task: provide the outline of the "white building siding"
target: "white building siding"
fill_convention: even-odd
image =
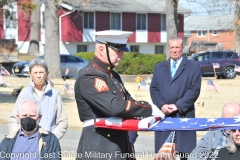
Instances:
[[[146,30],[137,30],[136,33],[136,42],[143,42],[147,43],[148,41],[148,31]]]
[[[19,53],[27,53],[28,51],[29,46],[30,42],[28,41],[19,41],[17,42]]]
[[[162,43],[166,43],[167,41],[167,31],[163,31],[162,29],[161,34],[161,41]]]
[[[90,43],[84,43],[73,42],[69,43],[63,43],[64,46],[63,46],[65,50],[63,51],[66,51],[61,53],[68,54],[73,54],[77,53],[77,45],[87,45],[87,52],[94,52],[95,50],[95,42],[93,43],[94,42]]]

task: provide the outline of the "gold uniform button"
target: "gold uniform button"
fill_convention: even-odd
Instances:
[[[107,134],[107,137],[110,137],[110,134]]]
[[[137,102],[134,103],[137,104]]]
[[[144,104],[144,102],[141,103]]]

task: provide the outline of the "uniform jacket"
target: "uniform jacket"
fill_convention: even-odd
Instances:
[[[151,106],[148,102],[140,101],[136,101],[131,97],[129,93],[125,88],[123,83],[118,73],[110,69],[108,65],[104,63],[96,57],[94,57],[91,63],[86,67],[80,71],[77,79],[75,85],[75,97],[78,109],[79,117],[81,121],[83,121],[98,118],[104,118],[113,116],[125,118],[140,117],[146,117],[151,116],[152,112]],[[94,126],[89,126],[83,128],[82,134],[80,140],[78,148],[78,153],[88,153],[93,151],[101,153],[111,153],[114,157],[109,157],[105,159],[112,159],[116,160],[121,159],[126,159],[125,155],[119,156],[120,153],[132,153],[132,149],[130,143],[129,145],[128,133],[127,131],[123,131],[99,128],[95,128]],[[89,159],[89,157],[83,157],[82,159]]]
[[[191,153],[194,156],[191,156],[187,159],[190,160],[207,160],[208,157],[205,153],[209,152],[210,156],[213,153],[216,148],[218,144],[220,139],[221,139],[223,135],[223,131],[221,130],[213,130],[215,131],[210,131],[208,132],[199,140],[197,145]]]
[[[50,82],[48,82],[45,89],[43,94],[39,101],[41,106],[41,111],[42,117],[39,125],[43,127],[45,129],[49,131],[54,133],[58,138],[59,139],[64,135],[67,130],[68,122],[66,113],[63,105],[62,100],[58,91],[51,87]],[[35,83],[31,82],[30,86],[24,88],[20,93],[17,100],[12,113],[9,119],[9,127],[10,133],[18,129],[19,125],[16,116],[17,112],[17,108],[19,104],[23,99],[30,98],[38,100],[34,91],[34,84]]]
[[[39,135],[38,134],[39,142],[39,156],[40,154],[42,158],[39,159],[44,160],[60,160],[61,158],[61,152],[60,154],[61,149],[60,146],[59,141],[55,135],[50,132],[47,131],[42,128],[40,128],[38,129]],[[7,153],[12,153],[12,152],[19,130],[14,133],[12,133],[6,136],[2,141],[0,145],[1,156],[0,157],[1,160],[9,160],[12,158],[7,158]],[[50,156],[49,157],[46,157],[46,155],[49,155]],[[52,155],[51,158],[50,155],[51,155]],[[22,145],[24,145],[23,143]]]
[[[201,69],[199,63],[194,61],[188,60],[184,56],[173,78],[171,76],[171,72],[170,59],[166,61],[157,64],[154,69],[152,81],[150,87],[150,92],[153,103],[160,108],[165,104],[175,104],[178,109],[178,111],[166,116],[166,117],[181,118],[185,117],[190,118],[195,117],[195,113],[194,104],[198,97],[200,93],[201,83]],[[190,153],[196,145],[196,133],[193,131],[176,131],[177,141],[177,151],[182,152]],[[167,138],[170,132],[155,132],[155,151],[157,152],[160,148]]]

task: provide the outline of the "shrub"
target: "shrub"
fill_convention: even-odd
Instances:
[[[120,63],[120,65],[116,68],[115,69],[119,74],[134,75],[148,74],[152,74],[153,72],[154,66],[158,63],[163,61],[166,59],[166,55],[164,54],[145,54],[134,52],[125,52],[124,55],[124,57]],[[78,56],[90,61],[94,55],[94,52],[80,52],[74,55],[77,56]]]
[[[80,57],[85,59],[89,61],[91,61],[94,56],[94,52],[80,52],[73,55],[79,57]]]

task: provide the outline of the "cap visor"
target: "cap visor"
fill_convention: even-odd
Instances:
[[[117,47],[109,46],[112,48],[116,50],[121,50],[125,52],[130,52],[130,50],[127,46],[125,47],[121,47],[115,48]]]
[[[119,47],[118,49],[123,51],[126,52],[130,52],[130,49],[127,47]]]

